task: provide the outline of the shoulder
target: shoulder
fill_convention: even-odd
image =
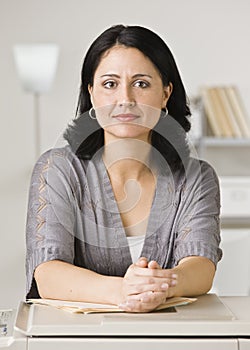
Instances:
[[[54,148],[50,149],[45,152],[40,156],[35,164],[34,168],[38,168],[42,166],[53,167],[51,166],[59,165],[64,166],[62,165],[78,163],[79,161],[78,157],[77,156],[68,145],[63,147],[58,148]]]
[[[188,189],[192,190],[196,188],[200,187],[208,182],[211,186],[219,187],[219,181],[218,176],[215,170],[211,164],[204,160],[196,158],[190,157],[186,163],[182,167],[172,173],[171,169],[166,172],[162,172],[160,173],[163,177],[168,179],[172,179],[173,183],[175,183],[175,188],[180,191],[184,189],[186,190]]]
[[[86,172],[82,162],[74,153],[69,146],[51,149],[45,152],[40,156],[35,165],[32,174],[30,182],[30,195],[36,197],[42,191],[44,197],[46,192],[50,199],[55,198],[69,198],[63,202],[65,203],[69,201],[67,200],[73,196],[81,200],[81,194],[86,182]]]
[[[69,145],[63,147],[57,148],[53,148],[48,150],[41,155],[35,164],[33,169],[32,176],[33,179],[38,177],[42,175],[44,177],[48,174],[63,177],[73,176],[78,177],[83,175],[84,171],[85,161],[80,160],[77,156],[72,150]]]
[[[194,158],[190,158],[189,162],[186,167],[182,179],[182,187],[185,193],[187,191],[193,193],[199,193],[204,195],[207,194],[208,196],[215,195],[217,196],[219,193],[219,181],[218,176],[213,166],[206,161]]]
[[[214,181],[218,181],[218,176],[215,170],[211,164],[204,160],[194,158],[190,158],[190,159],[186,168],[185,171],[187,175],[195,175],[195,177],[199,176],[201,179],[208,178],[206,177],[216,180]]]
[[[52,148],[44,152],[38,159],[35,165],[43,163],[48,163],[54,160],[62,159],[65,160],[71,160],[77,157],[73,152],[70,147],[70,146],[67,145],[67,146],[56,148]]]

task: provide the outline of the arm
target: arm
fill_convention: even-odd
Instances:
[[[78,179],[72,169],[72,157],[66,149],[56,149],[45,152],[38,160],[34,168],[30,184],[26,229],[26,262],[27,298],[39,297],[34,281],[35,272],[37,267],[53,260],[61,260],[73,265],[74,257],[75,225],[75,217],[79,199]]]
[[[131,295],[139,298],[145,297],[145,291],[151,292],[153,290],[157,293],[158,297],[152,305],[147,305],[145,311],[151,310],[160,304],[166,299],[165,292],[172,280],[171,275],[167,270],[164,276],[157,277],[147,276],[142,273],[144,271],[147,264],[145,259],[141,259],[138,264],[133,264],[129,267],[125,276],[123,277],[106,276],[98,274],[90,270],[79,267],[57,260],[46,262],[41,264],[36,268],[34,276],[38,287],[39,293],[42,298],[56,299],[74,301],[80,301],[97,303],[118,304],[124,303]]]
[[[194,296],[204,294],[208,292],[211,288],[215,272],[215,266],[212,261],[206,258],[197,256],[191,256],[182,259],[176,267],[171,270],[178,275],[178,284],[169,290],[169,296]]]
[[[146,259],[140,259],[138,263],[131,266],[124,278],[109,276],[103,276],[87,269],[81,268],[68,263],[56,260],[43,263],[38,266],[35,271],[35,277],[40,295],[43,298],[100,303],[117,304],[126,311],[139,312],[145,312],[153,310],[159,305],[164,302],[166,298],[176,296],[192,296],[206,293],[211,287],[215,269],[214,264],[206,258],[198,257],[188,257],[181,260],[178,266],[172,269],[167,270],[161,269],[157,263],[152,261],[148,263]]]
[[[42,298],[56,299],[72,301],[79,301],[99,303],[117,304],[121,301],[120,297],[120,293],[122,281],[122,277],[103,276],[87,269],[81,268],[65,262],[57,260],[53,260],[41,264],[36,268],[34,276],[38,287],[39,293]]]

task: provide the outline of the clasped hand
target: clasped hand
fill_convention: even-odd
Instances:
[[[145,258],[141,258],[134,264],[130,265],[122,281],[122,303],[119,304],[119,308],[128,312],[148,312],[153,310],[166,301],[166,300],[170,295],[170,289],[177,284],[177,275],[170,269],[162,269],[156,261],[149,261]]]

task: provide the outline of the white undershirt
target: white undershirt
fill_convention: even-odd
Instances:
[[[128,244],[129,246],[132,259],[132,262],[135,263],[139,258],[140,257],[144,242],[145,236],[146,235],[142,235],[138,236],[127,236]]]

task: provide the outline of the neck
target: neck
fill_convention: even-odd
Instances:
[[[130,179],[138,179],[143,176],[147,173],[152,172],[150,164],[150,159],[151,145],[144,141],[136,139],[126,138],[124,139],[120,139],[111,142],[105,145],[103,156],[104,162],[109,174],[116,179],[124,182]]]

